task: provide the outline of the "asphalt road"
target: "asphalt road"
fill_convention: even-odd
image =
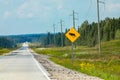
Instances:
[[[23,46],[23,47],[18,50],[17,50],[13,52],[12,53],[12,54],[5,56],[1,56],[0,59],[0,80],[50,80],[43,67],[35,60],[33,56],[30,52],[28,48],[25,46]]]

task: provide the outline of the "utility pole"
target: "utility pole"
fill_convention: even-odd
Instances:
[[[100,20],[99,17],[100,19],[99,10],[99,0],[97,0],[97,10],[98,22],[98,41],[99,53],[101,53],[101,49],[100,36],[100,23],[99,25]]]
[[[75,29],[75,19],[76,21],[75,14],[76,14],[74,10],[73,11],[72,15],[73,19],[73,26]],[[74,43],[72,43],[72,63],[74,63]],[[75,45],[76,47],[76,44]]]
[[[99,15],[100,12],[99,7],[99,3],[105,4],[106,3],[98,0],[97,1],[97,10],[98,22],[98,41],[99,53],[101,53],[101,47],[100,34],[100,13]]]
[[[76,14],[77,15],[79,14],[73,10],[72,16],[73,18],[73,26],[75,29],[76,25],[76,21],[74,20],[78,20],[80,19],[76,18]]]
[[[73,9],[73,26],[75,29],[75,13]]]
[[[62,29],[63,25],[62,22],[63,24],[63,20],[61,18],[60,22],[61,26],[61,47],[63,47],[63,33]]]
[[[53,28],[54,34],[54,45],[56,45],[56,41],[55,34],[55,24],[53,24]]]
[[[74,63],[74,43],[72,43],[72,63]],[[75,29],[75,13],[73,9],[73,26]]]

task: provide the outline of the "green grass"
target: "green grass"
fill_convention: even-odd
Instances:
[[[58,48],[54,48],[44,49],[42,50],[38,48],[34,49],[37,53],[43,54],[51,56],[51,58],[50,59],[58,64],[59,64],[68,68],[84,73],[94,76],[97,76],[106,80],[120,80],[120,75],[119,77],[120,73],[120,40],[112,40],[114,41],[105,42],[101,43],[102,49],[102,50],[101,54],[98,53],[97,44],[96,47],[88,48],[90,47],[82,46],[76,46],[78,47],[74,49],[74,58],[75,56],[74,64],[72,64],[71,59],[71,47]]]
[[[2,55],[6,53],[10,53],[9,52],[13,50],[11,49],[5,48],[1,48],[3,49],[0,49],[0,55]]]

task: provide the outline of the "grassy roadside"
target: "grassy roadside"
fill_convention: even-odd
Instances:
[[[14,49],[2,48],[0,50],[0,55],[2,55],[10,52],[14,50]]]
[[[43,54],[51,56],[51,58],[50,59],[58,64],[59,64],[68,68],[81,72],[94,76],[97,76],[106,80],[120,80],[120,75],[119,77],[120,73],[120,40],[113,40],[115,41],[104,42],[100,45],[102,45],[102,52],[103,53],[99,54],[97,49],[96,47],[88,48],[90,47],[80,46],[74,49],[75,53],[74,54],[75,60],[73,65],[71,62],[71,47],[57,48],[42,49],[42,50],[39,48],[33,49],[38,53]]]

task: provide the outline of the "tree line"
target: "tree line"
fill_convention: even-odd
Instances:
[[[62,42],[63,44],[63,46],[70,46],[71,44],[72,43],[68,40],[69,39],[65,37],[65,35],[69,30],[70,29],[65,29],[65,32],[62,33],[60,32],[54,34],[49,32],[46,34],[34,34],[18,35],[4,36],[0,36],[0,48],[10,48],[17,47],[15,46],[19,43],[22,43],[27,41],[28,42],[34,43],[36,42],[41,44],[41,46],[48,47],[58,46],[62,46]],[[97,44],[98,44],[98,30],[97,23],[95,22],[89,23],[87,20],[85,21],[77,28],[75,29],[79,32],[81,36],[79,37],[75,43],[77,45],[93,47],[94,46]],[[100,21],[100,36],[101,42],[104,41],[108,41],[118,39],[120,39],[120,18],[107,18],[104,20]],[[61,35],[63,36],[61,40]],[[61,41],[63,38],[63,42]]]
[[[82,45],[92,47],[96,45],[97,43],[98,45],[98,30],[97,23],[95,22],[89,23],[87,20],[83,22],[82,25],[77,28],[77,30],[80,34],[81,35],[75,43],[77,43],[77,45]],[[100,38],[101,42],[104,41],[108,41],[118,39],[120,39],[120,18],[106,18],[105,20],[101,20],[100,23]],[[49,32],[48,32],[47,36],[43,41],[44,45],[47,46],[61,46],[62,42],[61,41],[61,35],[63,35],[63,44],[64,46],[68,46],[72,44],[71,43],[65,36],[65,35],[69,30],[70,29],[66,29],[64,33],[60,33],[60,32],[54,34]]]
[[[25,42],[29,42],[33,43],[37,42],[42,43],[42,41],[44,38],[45,36],[46,38],[46,34],[26,34],[24,35],[14,35],[4,36],[0,36],[0,48],[12,48],[17,47],[17,44],[20,44]]]
[[[12,48],[16,47],[16,43],[15,45],[14,40],[6,37],[0,37],[0,48]]]

